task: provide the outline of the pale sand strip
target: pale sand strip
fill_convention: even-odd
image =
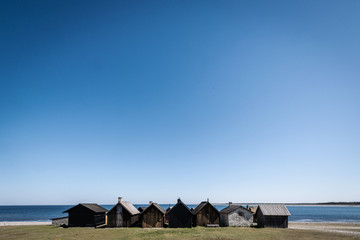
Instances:
[[[330,232],[344,235],[351,236],[360,237],[360,223],[350,223],[338,222],[340,223],[328,222],[289,222],[289,228],[295,229],[308,230],[318,231],[325,232]]]
[[[0,222],[0,226],[18,226],[35,225],[51,225],[51,222],[48,221],[44,222],[32,221],[34,222],[28,221],[25,221],[21,222]]]

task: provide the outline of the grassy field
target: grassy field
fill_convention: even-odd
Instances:
[[[223,228],[204,228],[200,227],[189,229],[145,229],[139,228],[117,229],[105,229],[83,228],[61,228],[50,226],[8,226],[6,227],[0,227],[0,239],[4,240],[19,239],[46,239],[51,240],[70,239],[82,239],[86,240],[97,239],[120,239],[124,240],[129,239],[212,239],[245,239],[250,240],[254,239],[269,240],[273,240],[290,239],[295,240],[326,239],[332,240],[339,239],[360,239],[353,237],[331,233],[307,230],[289,229],[277,229],[237,228],[233,227]]]

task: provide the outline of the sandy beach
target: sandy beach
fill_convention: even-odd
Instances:
[[[20,221],[18,222],[0,222],[0,226],[20,226],[37,225],[51,225],[51,222],[49,221],[45,221],[41,222],[37,221],[26,221],[20,222]]]
[[[324,232],[328,232],[340,234],[345,236],[349,236],[360,237],[360,221],[359,223],[353,222],[289,222],[289,228],[294,229],[304,230],[308,230]]]

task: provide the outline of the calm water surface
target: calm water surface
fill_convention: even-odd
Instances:
[[[289,217],[289,221],[306,222],[360,222],[360,207],[356,207],[310,206],[287,206],[292,216]],[[49,219],[58,217],[67,216],[67,214],[61,213],[73,206],[67,205],[32,205],[30,206],[0,206],[0,221],[50,221]],[[220,210],[226,207],[226,205],[216,205],[216,209]],[[167,204],[160,204],[165,209],[173,205]],[[109,210],[113,205],[101,205]],[[135,207],[148,206],[140,204],[135,204]],[[197,206],[195,205],[188,205],[189,208]]]

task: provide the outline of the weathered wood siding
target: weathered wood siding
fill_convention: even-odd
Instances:
[[[175,205],[168,213],[169,228],[191,228],[192,226],[193,215],[186,207],[181,204],[177,204],[179,205]]]
[[[220,226],[225,227],[229,226],[229,221],[228,214],[220,213]]]
[[[100,213],[96,214],[87,208],[86,208],[82,206],[78,206],[70,211],[69,213],[68,224],[69,227],[94,227],[100,225],[105,224],[105,213]]]
[[[206,227],[209,224],[219,224],[220,220],[220,215],[218,211],[210,204],[207,204],[194,216],[195,220],[195,226],[202,226]]]
[[[115,208],[110,212],[107,215],[107,226],[110,227],[130,227],[134,225],[138,220],[139,216],[137,215],[133,216],[124,208],[119,204],[117,204]]]
[[[155,207],[156,206],[151,205],[149,208],[144,211],[141,217],[142,221],[142,227],[145,228],[160,228],[164,226],[164,214]]]
[[[257,214],[257,226],[262,228],[266,227],[275,228],[288,228],[288,216],[264,216],[261,211],[258,211]]]

